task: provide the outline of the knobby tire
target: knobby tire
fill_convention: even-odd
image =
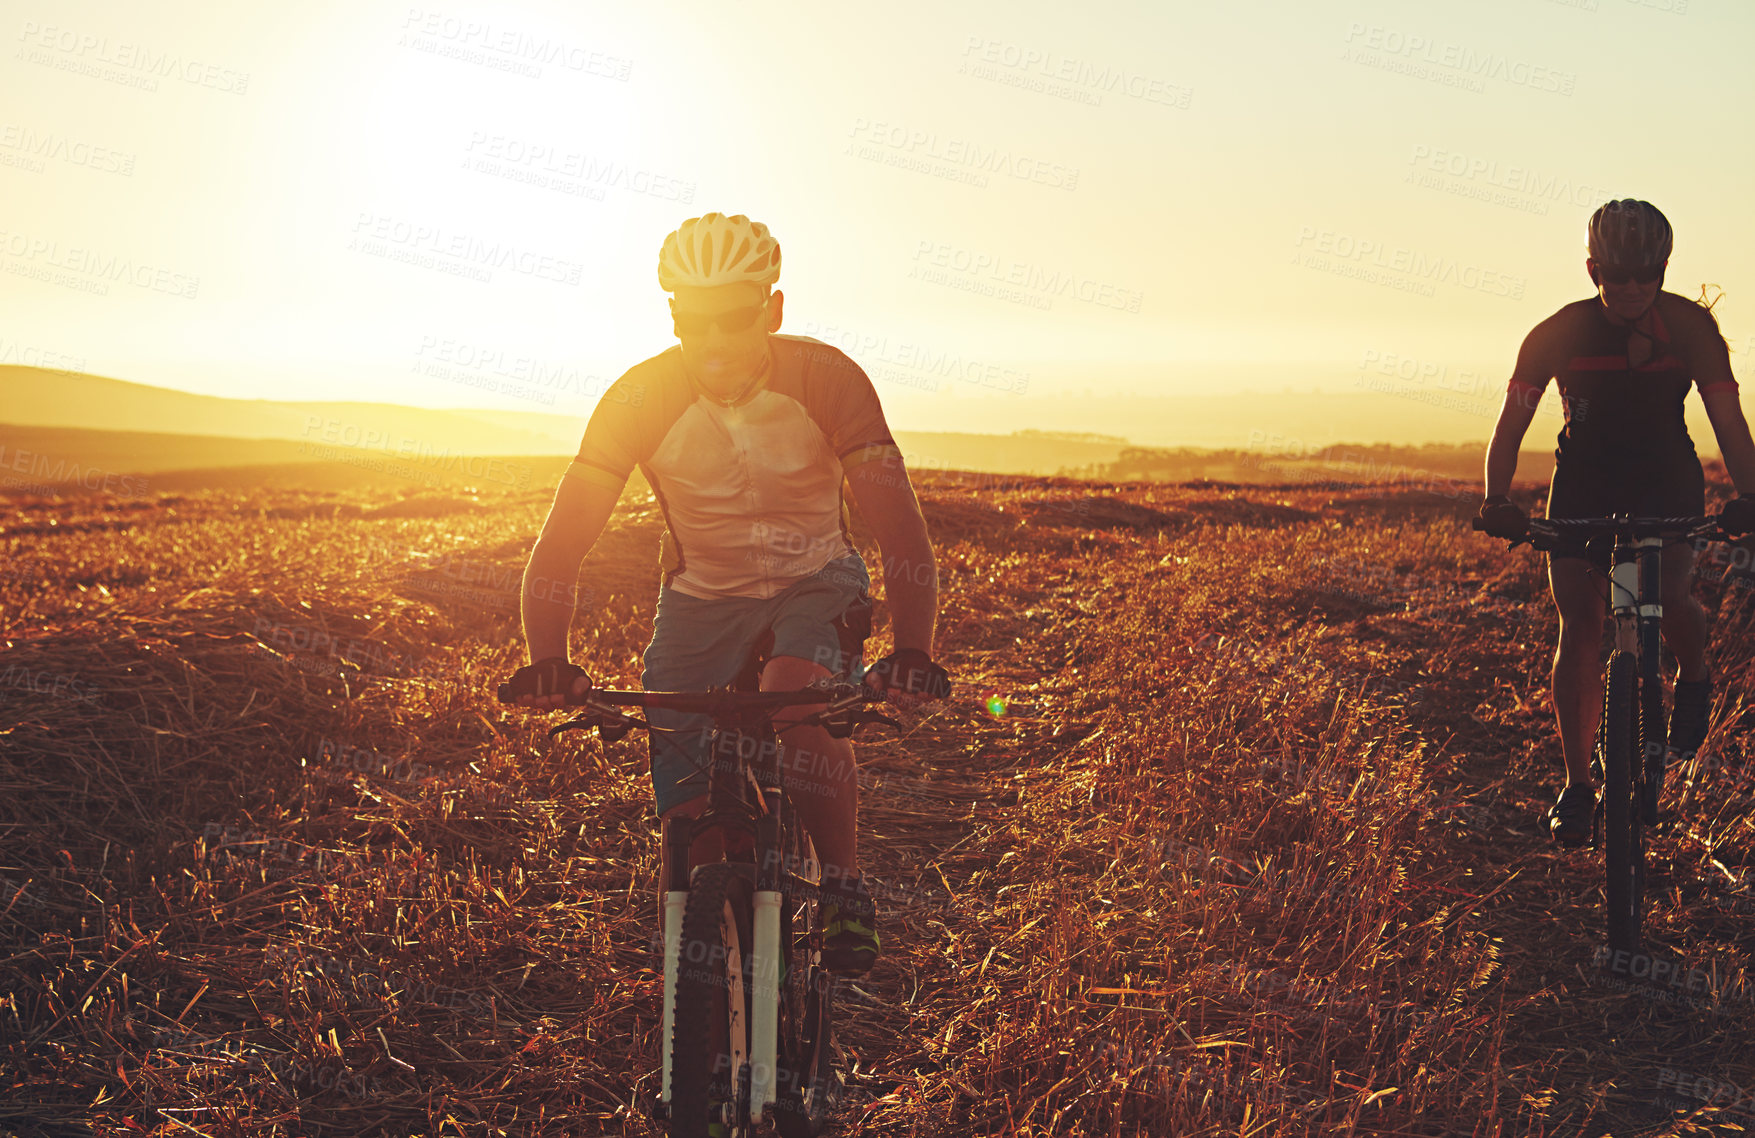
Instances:
[[[1644,763],[1641,787],[1641,815],[1645,827],[1655,828],[1659,821],[1659,808],[1667,756],[1667,725],[1665,719],[1663,686],[1658,674],[1656,662],[1652,662],[1641,668],[1640,695],[1641,708],[1639,744]]]
[[[697,868],[692,875],[681,935],[673,1028],[669,1138],[741,1138],[751,1133],[747,1115],[750,977],[747,958],[752,944],[753,866],[717,861]],[[733,1123],[724,1123],[726,1103],[734,1107]]]
[[[1604,786],[1603,808],[1606,872],[1605,892],[1609,944],[1612,949],[1633,951],[1638,949],[1643,901],[1643,846],[1639,823],[1642,804],[1635,799],[1639,784],[1634,776],[1634,762],[1641,757],[1638,707],[1635,700],[1636,658],[1630,653],[1618,650],[1611,655],[1607,673],[1603,726]]]
[[[782,1138],[819,1138],[838,1101],[840,1085],[832,1054],[832,1001],[833,979],[820,965],[822,938],[817,913],[820,902],[806,896],[789,895],[783,898],[782,935],[786,971],[781,990],[778,1091],[774,1119]],[[786,828],[786,862],[802,875],[805,864],[817,862],[809,837],[796,822]]]

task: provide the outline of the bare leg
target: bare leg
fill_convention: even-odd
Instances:
[[[1552,690],[1568,785],[1591,785],[1590,762],[1601,709],[1601,635],[1605,608],[1597,581],[1590,574],[1587,560],[1580,558],[1550,558],[1550,586],[1559,614],[1559,637],[1552,670]]]
[[[1664,609],[1662,624],[1663,639],[1678,662],[1680,670],[1678,678],[1687,681],[1701,680],[1707,677],[1705,653],[1708,636],[1708,621],[1705,611],[1691,590],[1695,552],[1688,544],[1673,544],[1664,549],[1662,556],[1662,602]]]
[[[820,726],[789,726],[814,711],[809,707],[785,710],[774,717],[782,742],[782,782],[811,836],[825,873],[851,877],[858,873],[856,824],[858,801],[857,775],[851,739],[836,739]],[[788,690],[802,687],[831,673],[819,664],[798,657],[776,656],[769,661],[762,674],[762,690]]]

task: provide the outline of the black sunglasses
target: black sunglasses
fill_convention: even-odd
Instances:
[[[704,335],[714,326],[727,333],[740,333],[750,328],[766,308],[767,300],[757,305],[710,314],[678,312],[672,301],[673,330],[678,337]]]
[[[1633,281],[1643,284],[1651,283],[1661,278],[1666,267],[1662,264],[1633,267],[1610,266],[1598,264],[1596,270],[1602,282],[1615,285],[1623,285]]]

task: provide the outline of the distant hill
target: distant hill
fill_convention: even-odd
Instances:
[[[130,474],[313,462],[344,455],[351,459],[377,452],[423,458],[434,455],[565,456],[575,452],[586,421],[580,417],[540,412],[424,409],[384,403],[251,400],[204,395],[90,375],[19,366],[0,366],[0,444],[38,453],[35,472],[11,471],[50,484],[83,478],[74,465]],[[1026,430],[1009,435],[962,432],[895,432],[910,466],[1002,473],[1043,474],[1113,462],[1130,443],[1116,436]],[[54,476],[57,462],[67,477]]]
[[[102,377],[17,366],[0,366],[0,484],[12,487],[93,484],[95,471],[110,475],[158,475],[165,488],[202,483],[208,471],[274,466],[294,482],[527,486],[550,477],[539,473],[575,451],[586,420],[578,416],[488,409],[438,410],[381,403],[250,400],[201,395]],[[1389,477],[1476,478],[1497,400],[1478,390],[1422,412],[1410,384],[1394,390],[1356,393],[1096,396],[1038,395],[982,403],[981,424],[1013,432],[895,431],[910,467],[987,473],[1175,481],[1203,478],[1242,482],[1321,478],[1376,481]],[[1552,462],[1545,452],[1560,420],[1544,405],[1527,437],[1522,478],[1544,478]],[[1112,420],[1138,425],[1129,438],[1080,429]],[[1710,429],[1690,416],[1701,454],[1717,454]],[[1165,422],[1185,442],[1174,448],[1138,444],[1166,434]],[[1422,427],[1399,438],[1393,432],[1412,412]],[[299,465],[327,462],[337,470],[297,474]],[[1020,422],[1055,422],[1061,430],[1017,429]]]
[[[358,446],[371,439],[370,449],[423,448],[469,454],[554,454],[575,451],[584,423],[580,418],[545,413],[441,410],[368,402],[304,402],[224,398],[82,374],[19,366],[0,366],[0,420],[16,425],[256,439],[342,442]]]
[[[1067,471],[1075,476],[1114,481],[1185,482],[1199,480],[1239,483],[1385,483],[1469,498],[1478,492],[1483,476],[1483,445],[1475,443],[1396,446],[1377,444],[1337,444],[1309,450],[1264,445],[1254,449],[1128,448],[1108,464]],[[1532,488],[1548,483],[1554,467],[1553,452],[1545,450],[1521,450],[1517,472],[1517,486]]]
[[[959,470],[989,473],[1051,475],[1082,467],[1112,463],[1133,444],[1121,437],[1026,430],[1007,435],[966,433],[894,431],[894,436],[910,468]]]
[[[565,455],[484,455],[419,447],[397,452],[279,439],[245,439],[157,432],[110,431],[0,424],[0,493],[45,493],[75,489],[104,490],[126,497],[203,488],[243,489],[273,487],[315,490],[352,490],[388,487],[464,488],[471,485],[502,490],[551,489],[569,461]]]
[[[245,438],[163,432],[100,430],[0,423],[0,490],[82,485],[89,489],[111,488],[126,495],[153,490],[184,490],[206,485],[295,485],[315,489],[394,485],[462,485],[473,481],[509,487],[552,484],[565,468],[572,446],[560,453],[499,455],[486,460],[479,451],[413,447],[405,449],[334,445],[315,439]],[[1126,440],[1035,432],[1004,436],[897,432],[898,442],[911,468],[961,470],[988,473],[1053,474],[1077,467],[1096,467],[1115,462],[1128,447]],[[140,476],[124,487],[116,481],[123,476]]]
[[[1125,446],[1309,452],[1333,444],[1399,445],[1460,444],[1485,447],[1498,413],[1503,385],[1471,380],[1467,390],[1417,383],[1371,373],[1355,391],[1173,393],[1150,389],[1128,393],[1054,391],[946,402],[929,423],[938,430],[912,430],[904,419],[891,419],[899,441],[915,465],[984,471],[1053,474],[1064,468],[1113,462]],[[311,440],[326,435],[373,440],[372,449],[423,448],[454,453],[552,455],[574,453],[586,423],[586,416],[483,408],[440,410],[370,402],[303,402],[217,397],[95,376],[19,366],[0,366],[0,421],[16,425],[138,431],[238,438]],[[1526,438],[1532,448],[1548,447],[1561,425],[1557,400],[1550,389]],[[1697,398],[1686,403],[1689,428],[1701,453],[1717,453],[1716,441]]]
[[[342,492],[389,488],[550,492],[570,461],[567,454],[486,456],[429,450],[400,453],[280,439],[245,439],[152,432],[104,431],[0,424],[0,494],[49,494],[82,488],[130,497],[205,489],[250,490],[268,488]],[[1014,475],[1051,473],[1111,481],[1286,483],[1377,482],[1472,495],[1480,474],[1481,450],[1478,445],[1402,447],[1349,444],[1309,451],[1133,447],[1121,439],[1026,431],[1007,436],[899,432],[897,437],[911,468],[924,475],[932,470]],[[1519,467],[1520,485],[1545,482],[1553,462],[1548,451],[1525,451]],[[954,484],[968,488],[968,482],[953,474]]]
[[[575,454],[587,420],[560,414],[485,409],[437,410],[376,403],[245,400],[196,394],[102,377],[7,365],[0,372],[0,431],[47,430],[62,433],[22,436],[16,444],[130,473],[321,460],[310,447],[397,453],[554,456]],[[1113,462],[1130,443],[1125,438],[1028,430],[1011,435],[898,431],[896,438],[911,465],[988,472],[1054,474],[1067,467]],[[113,437],[121,431],[134,435],[132,439]]]
[[[82,463],[121,473],[144,474],[177,469],[195,469],[313,461],[308,455],[300,456],[300,443],[285,439],[237,438],[162,432],[102,430],[0,424],[0,473],[15,475],[32,474],[53,479],[53,463]]]
[[[997,434],[1050,426],[1059,432],[1095,432],[1125,436],[1136,445],[1222,449],[1267,445],[1308,449],[1347,441],[1392,445],[1478,443],[1483,446],[1493,430],[1503,396],[1503,383],[1496,392],[1477,387],[1467,394],[1385,379],[1386,389],[1265,392],[1257,390],[1230,391],[1220,387],[1192,394],[1183,383],[1178,390],[1095,391],[1045,391],[1005,397],[988,396],[964,405],[945,401],[945,411],[966,416],[962,422],[944,421],[945,428],[978,423],[980,430]],[[1551,443],[1561,424],[1557,401],[1550,392],[1529,429],[1531,442]],[[1697,442],[1710,441],[1710,433],[1694,432]],[[1692,411],[1699,411],[1698,400],[1689,400]]]
[[[949,427],[973,424],[995,435],[1051,425],[1059,432],[1093,431],[1126,436],[1133,444],[1161,448],[1242,449],[1307,451],[1344,442],[1375,446],[1470,445],[1485,450],[1502,404],[1504,384],[1478,385],[1465,392],[1374,376],[1372,382],[1384,385],[1356,391],[1218,391],[1212,394],[1148,391],[1128,393],[1047,391],[1017,396],[984,398],[965,409],[947,400],[946,409],[965,417],[934,424]],[[1526,434],[1525,446],[1550,449],[1563,423],[1552,384]],[[1700,454],[1717,453],[1717,443],[1699,398],[1691,395],[1685,403],[1687,425]]]

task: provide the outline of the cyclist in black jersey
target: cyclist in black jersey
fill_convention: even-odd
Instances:
[[[1693,516],[1705,513],[1703,471],[1684,423],[1683,403],[1691,386],[1697,386],[1739,497],[1725,508],[1727,530],[1755,533],[1755,446],[1740,406],[1726,345],[1708,308],[1660,288],[1674,239],[1668,219],[1649,202],[1625,199],[1604,204],[1590,218],[1586,267],[1598,293],[1564,307],[1533,329],[1523,343],[1486,458],[1482,527],[1497,536],[1519,537],[1527,525],[1526,513],[1507,498],[1523,438],[1549,379],[1557,380],[1564,416],[1547,506],[1548,518],[1598,516],[1619,511],[1648,516]],[[1551,680],[1565,768],[1565,785],[1548,819],[1556,842],[1583,844],[1596,804],[1589,763],[1601,709],[1600,635],[1606,606],[1599,577],[1607,568],[1609,547],[1593,541],[1551,553],[1548,574],[1561,625]],[[1712,686],[1705,661],[1706,613],[1689,591],[1695,551],[1677,542],[1662,551],[1663,638],[1679,663],[1669,744],[1684,753],[1695,751],[1704,739]]]

